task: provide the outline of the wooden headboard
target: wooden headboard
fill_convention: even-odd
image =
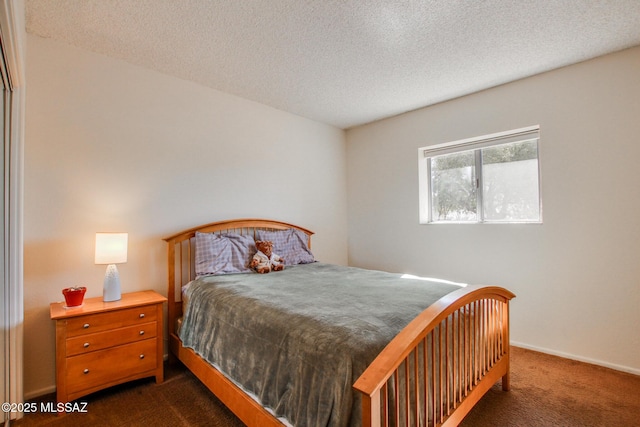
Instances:
[[[265,230],[272,231],[276,230],[297,229],[305,233],[308,237],[308,244],[311,248],[311,236],[315,233],[304,228],[284,222],[264,219],[235,219],[206,224],[186,230],[164,239],[168,245],[168,290],[167,288],[169,333],[173,334],[175,330],[175,320],[182,315],[182,309],[181,290],[182,286],[195,278],[195,238],[196,232],[209,233],[233,233],[245,235],[252,235],[255,239],[257,230]]]

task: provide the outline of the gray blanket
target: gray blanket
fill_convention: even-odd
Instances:
[[[240,274],[204,277],[194,282],[187,291],[189,302],[180,332],[182,343],[217,366],[229,377],[257,396],[261,403],[296,426],[356,426],[361,424],[360,396],[352,391],[352,385],[366,367],[397,333],[422,311],[437,300],[458,287],[436,282],[403,278],[396,274],[318,263],[288,267],[284,271],[265,274]]]

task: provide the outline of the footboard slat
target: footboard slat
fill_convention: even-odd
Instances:
[[[353,386],[363,395],[363,426],[439,426],[459,423],[479,399],[498,379],[502,378],[503,390],[509,390],[509,344],[508,303],[515,296],[505,289],[488,286],[462,288],[444,297],[422,313],[397,335],[364,372]]]

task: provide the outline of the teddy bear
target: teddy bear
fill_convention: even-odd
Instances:
[[[273,244],[271,241],[258,241],[254,242],[258,251],[254,256],[249,266],[259,273],[268,273],[271,271],[280,271],[284,269],[284,259],[278,255],[272,252]]]

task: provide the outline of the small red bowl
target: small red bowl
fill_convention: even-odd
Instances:
[[[70,288],[65,288],[62,292],[65,298],[66,306],[69,307],[76,307],[82,305],[84,296],[86,291],[86,287],[72,287]]]

